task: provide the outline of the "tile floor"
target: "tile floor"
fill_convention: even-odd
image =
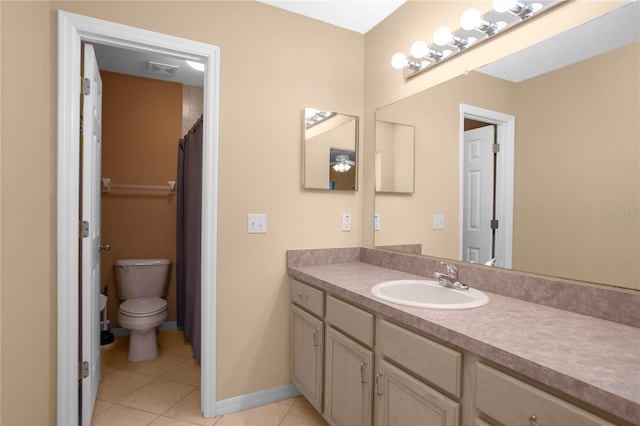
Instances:
[[[116,338],[115,343],[102,347],[102,378],[99,387],[93,415],[92,425],[173,425],[177,426],[202,425],[244,425],[248,426],[285,425],[305,426],[326,425],[324,420],[302,396],[243,411],[209,419],[202,417],[200,413],[200,364],[191,356],[191,345],[184,339],[181,330],[159,332],[158,339],[160,354],[155,360],[131,363],[127,360],[128,336]]]

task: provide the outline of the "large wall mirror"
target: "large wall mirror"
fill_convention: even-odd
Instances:
[[[304,133],[303,142],[303,163],[302,186],[307,189],[319,189],[357,191],[357,173],[358,117],[315,108],[305,108],[305,116],[303,122]]]
[[[620,7],[592,21],[508,57],[379,109],[376,113],[376,120],[413,126],[415,130],[415,186],[412,194],[375,193],[375,213],[380,215],[383,226],[375,232],[375,246],[404,249],[409,247],[424,255],[510,267],[516,270],[628,288],[640,289],[640,4],[635,2]],[[488,229],[483,251],[474,252],[475,243],[464,240],[474,228]],[[482,174],[466,163],[481,157],[489,158]]]

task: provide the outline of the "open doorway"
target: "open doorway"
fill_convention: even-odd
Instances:
[[[80,111],[80,48],[82,42],[101,44],[141,51],[157,52],[185,60],[194,60],[205,64],[203,111],[205,117],[203,129],[202,222],[202,260],[201,276],[202,300],[202,345],[201,406],[204,416],[213,417],[216,413],[215,371],[216,359],[216,283],[217,195],[219,72],[219,47],[60,11],[58,17],[59,46],[58,53],[58,129],[57,238],[58,325],[57,374],[57,419],[59,424],[80,424],[78,386],[81,380],[79,349],[78,341],[80,323],[78,233],[80,173],[79,157],[80,153],[79,123]]]
[[[460,210],[459,255],[461,260],[469,261],[507,268],[511,268],[512,262],[513,232],[513,208],[515,117],[510,115],[473,106],[460,104]],[[476,159],[478,164],[473,164]]]

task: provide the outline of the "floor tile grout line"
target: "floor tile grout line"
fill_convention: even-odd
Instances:
[[[278,424],[278,426],[282,425],[282,424],[287,417],[288,415],[295,403],[295,399],[294,402],[290,405],[285,414],[282,418]]]

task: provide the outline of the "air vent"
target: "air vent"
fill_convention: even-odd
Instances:
[[[167,77],[175,77],[177,74],[179,67],[180,66],[159,63],[151,61],[148,61],[147,70],[150,73]]]

